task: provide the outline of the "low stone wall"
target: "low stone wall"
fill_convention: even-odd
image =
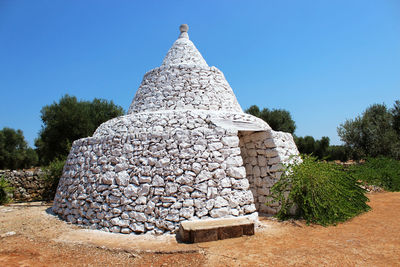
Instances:
[[[3,176],[9,183],[14,189],[12,193],[12,196],[15,201],[31,201],[37,199],[41,199],[45,190],[45,184],[42,178],[43,172],[40,168],[33,168],[35,169],[17,170],[0,170],[0,177]]]

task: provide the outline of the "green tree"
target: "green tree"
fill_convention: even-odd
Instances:
[[[281,109],[273,109],[271,110],[267,108],[260,110],[258,106],[253,105],[244,112],[260,118],[269,124],[272,129],[276,131],[280,131],[287,132],[293,134],[296,128],[295,123],[290,114],[287,110]]]
[[[382,156],[394,157],[398,158],[400,153],[399,152],[400,144],[398,135],[394,126],[394,117],[384,104],[374,104],[366,109],[361,116],[357,116],[354,120],[351,119],[346,121],[338,127],[338,134],[341,139],[353,152],[353,158],[357,158],[369,156],[373,157]]]
[[[116,105],[111,101],[96,99],[92,101],[79,101],[73,96],[65,95],[60,99],[58,103],[54,102],[53,104],[44,106],[41,111],[41,117],[43,124],[39,136],[35,141],[35,145],[37,149],[41,163],[46,165],[56,159],[64,159],[68,154],[73,141],[85,137],[91,136],[99,125],[104,122],[115,117],[120,116],[124,114],[122,107]]]
[[[329,146],[330,140],[328,137],[323,137],[319,140],[315,140],[312,136],[298,137],[296,135],[294,139],[298,149],[301,154],[312,154],[318,158],[321,159],[328,157]]]
[[[394,105],[393,107],[390,111],[393,117],[393,128],[396,132],[399,137],[400,135],[400,101],[398,100],[396,100]]]
[[[33,166],[37,164],[38,160],[36,152],[32,148],[28,147],[27,143],[25,139],[21,130],[15,130],[10,128],[4,127],[0,132],[0,169],[8,168],[9,169],[13,169],[28,168]]]
[[[347,161],[348,160],[351,153],[348,147],[341,145],[332,145],[328,147],[327,152],[327,160],[339,160],[343,162]]]

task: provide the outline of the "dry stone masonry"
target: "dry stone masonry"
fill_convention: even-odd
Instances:
[[[45,180],[43,179],[44,173],[40,168],[32,168],[34,169],[10,170],[0,170],[0,177],[3,176],[6,181],[8,181],[9,185],[13,188],[12,193],[12,198],[16,201],[30,201],[42,198],[46,187]]]
[[[181,221],[244,216],[256,218],[258,212],[277,212],[278,205],[268,207],[264,205],[270,188],[280,177],[280,164],[289,161],[289,155],[299,155],[291,134],[272,131],[267,123],[242,111],[231,88],[221,72],[214,67],[209,67],[187,35],[187,25],[181,25],[181,35],[168,52],[161,67],[152,70],[145,75],[129,109],[128,114],[108,121],[99,126],[93,136],[77,140],[73,144],[61,177],[54,203],[53,210],[63,218],[70,222],[117,233],[149,233],[158,234],[176,232]]]

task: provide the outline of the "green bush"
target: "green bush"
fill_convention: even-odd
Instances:
[[[64,159],[55,159],[47,166],[42,170],[44,170],[44,174],[43,178],[45,181],[46,186],[45,193],[43,197],[48,200],[53,200],[56,192],[60,177],[62,176],[63,167],[64,167],[66,160]]]
[[[278,219],[286,219],[293,216],[289,213],[293,207],[297,207],[297,216],[304,218],[309,223],[316,223],[324,226],[347,220],[361,213],[369,210],[371,208],[365,203],[370,200],[365,196],[365,190],[360,187],[360,183],[340,166],[335,164],[319,161],[314,157],[304,155],[302,164],[292,164],[285,167],[284,174],[280,180],[274,185],[271,191],[274,201],[279,201],[283,206],[277,214]]]
[[[365,182],[372,185],[376,185],[382,187],[388,191],[400,191],[400,161],[389,158],[383,157],[379,157],[377,158],[368,158],[364,163],[357,165],[350,166],[349,169],[353,176],[357,179]]]
[[[10,201],[9,196],[8,194],[12,191],[12,187],[10,186],[9,185],[8,181],[5,180],[3,176],[0,179],[0,204],[8,203]]]

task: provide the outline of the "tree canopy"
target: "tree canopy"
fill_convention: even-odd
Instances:
[[[287,132],[293,134],[296,128],[295,123],[290,114],[289,111],[282,109],[273,109],[271,110],[267,108],[260,109],[257,105],[253,105],[244,112],[260,118],[269,124],[272,129],[276,131],[280,131]]]
[[[375,104],[367,108],[362,114],[353,119],[347,120],[337,128],[338,134],[342,141],[351,149],[353,158],[385,156],[396,158],[400,158],[400,133],[399,128],[400,106],[400,102],[396,101],[393,109],[389,109],[383,104]]]
[[[68,154],[73,141],[85,137],[91,136],[99,125],[104,122],[115,117],[120,116],[124,114],[122,107],[116,105],[111,101],[104,100],[95,98],[93,101],[78,101],[75,96],[64,95],[57,104],[55,101],[53,104],[44,106],[41,111],[41,117],[43,124],[39,136],[35,141],[40,161],[43,164],[47,164],[57,158],[65,158]]]
[[[15,169],[28,168],[36,165],[38,160],[36,152],[32,148],[28,147],[28,145],[25,139],[21,130],[15,130],[10,128],[4,127],[0,132],[0,169]]]
[[[321,159],[327,158],[329,155],[330,150],[329,149],[330,145],[330,141],[329,137],[323,137],[319,140],[315,140],[312,136],[299,137],[295,136],[294,139],[298,149],[300,153],[305,154],[312,154],[318,158]]]

